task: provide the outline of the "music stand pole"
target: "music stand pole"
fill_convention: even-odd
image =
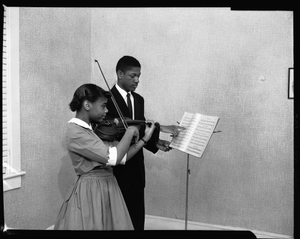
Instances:
[[[188,213],[188,192],[189,176],[190,172],[189,165],[189,154],[187,154],[187,169],[186,184],[186,198],[185,213],[185,230],[187,230]]]

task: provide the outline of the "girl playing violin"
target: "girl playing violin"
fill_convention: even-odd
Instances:
[[[120,189],[112,171],[112,166],[120,164],[124,164],[144,146],[144,142],[147,142],[151,137],[154,130],[154,121],[147,121],[151,126],[146,125],[145,134],[141,140],[138,140],[139,134],[139,130],[134,126],[129,126],[126,131],[120,142],[104,142],[92,131],[91,122],[101,122],[107,113],[107,99],[111,97],[110,93],[93,84],[84,84],[77,89],[69,106],[72,112],[76,111],[76,116],[69,121],[66,137],[67,148],[75,171],[78,176],[74,185],[67,194],[62,205],[57,218],[54,229],[61,230],[133,230],[133,226],[125,203]],[[133,137],[135,137],[135,144],[130,146]]]

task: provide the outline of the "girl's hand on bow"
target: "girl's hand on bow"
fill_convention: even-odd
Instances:
[[[185,127],[175,125],[171,125],[165,126],[166,125],[161,125],[160,127],[160,131],[164,133],[170,133],[172,137],[177,137],[181,131],[185,130]]]
[[[133,126],[129,126],[127,129],[127,131],[133,132],[132,133],[132,138],[134,138],[135,143],[137,143],[139,139],[139,129],[137,127]]]

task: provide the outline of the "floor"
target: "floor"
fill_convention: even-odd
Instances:
[[[150,215],[146,215],[145,224],[145,230],[185,230],[185,222],[184,220],[169,218]],[[211,230],[209,231],[218,230],[246,230],[248,229],[225,226],[210,224],[188,221],[187,226],[187,230]],[[255,235],[258,238],[265,238],[274,239],[272,238],[281,239],[293,239],[293,237],[291,236],[277,234],[273,233],[257,231],[255,230],[251,230]],[[48,227],[47,230],[53,230],[54,226],[53,224],[52,226]]]

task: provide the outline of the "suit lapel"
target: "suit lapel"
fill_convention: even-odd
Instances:
[[[144,107],[142,99],[139,95],[134,92],[132,92],[132,94],[134,98],[134,111],[135,119],[138,120],[145,120],[144,115]]]
[[[132,95],[134,99],[134,119],[137,119],[135,120],[139,119],[139,115],[140,103],[134,92],[132,92]]]

